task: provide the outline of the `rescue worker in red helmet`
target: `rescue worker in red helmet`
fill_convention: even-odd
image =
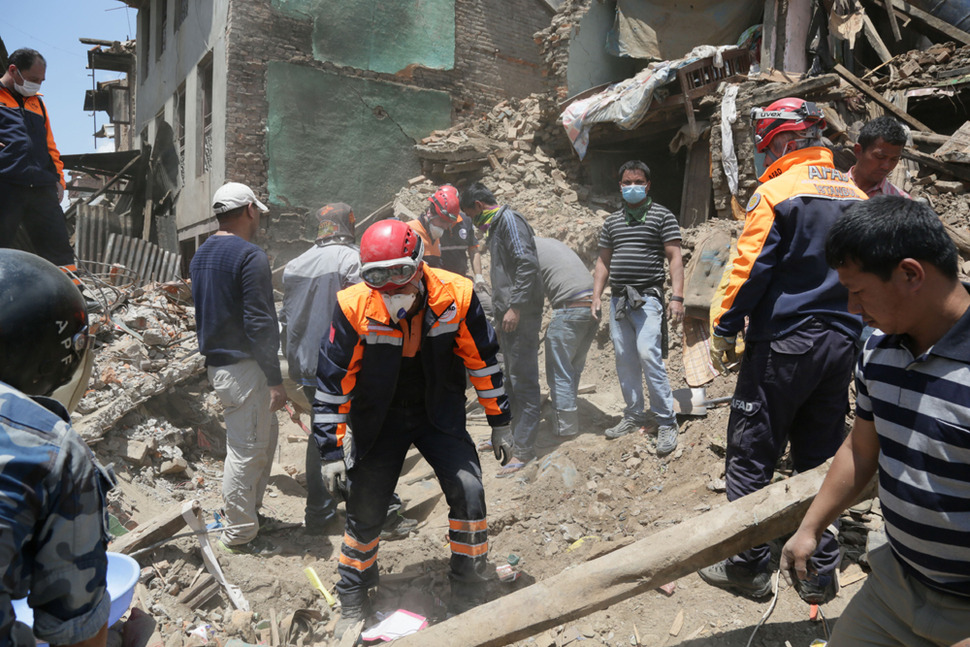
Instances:
[[[445,232],[453,228],[461,219],[461,211],[459,205],[459,195],[457,190],[454,186],[448,184],[440,187],[428,198],[429,204],[424,213],[418,218],[406,223],[418,233],[424,244],[424,261],[433,268],[442,268],[442,263],[440,241]]]
[[[460,612],[483,601],[488,573],[486,511],[481,469],[474,443],[466,430],[464,389],[466,371],[491,424],[496,459],[507,462],[511,455],[510,414],[501,371],[496,359],[498,344],[468,278],[428,267],[423,260],[423,242],[413,229],[394,219],[377,222],[361,236],[361,283],[340,291],[328,334],[323,337],[318,365],[313,431],[321,453],[325,481],[346,478],[349,491],[346,526],[338,564],[341,617],[334,631],[337,638],[369,613],[367,591],[378,583],[377,555],[382,522],[408,450],[413,444],[433,467],[450,508],[452,611]]]
[[[845,174],[834,168],[832,152],[821,144],[825,117],[818,105],[793,96],[752,111],[757,150],[765,153],[766,169],[760,179],[762,184],[749,200],[744,228],[737,242],[737,259],[726,271],[726,291],[712,305],[711,363],[723,373],[725,355],[733,358],[736,336],[748,321],[744,352],[729,417],[725,471],[729,502],[768,486],[776,464],[789,441],[795,470],[811,470],[835,454],[843,439],[849,384],[863,321],[848,311],[848,295],[836,272],[827,266],[824,249],[827,231],[848,207],[867,197]],[[698,572],[707,583],[758,598],[770,594],[769,547],[765,543]],[[813,578],[796,583],[800,596],[809,603],[828,602],[837,592],[834,571],[839,563],[839,546],[833,534],[826,530],[813,557]]]

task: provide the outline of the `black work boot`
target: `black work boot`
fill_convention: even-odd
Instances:
[[[339,641],[348,630],[362,621],[366,622],[367,617],[370,615],[370,606],[367,591],[366,590],[356,593],[339,595],[340,603],[340,617],[334,628],[334,638]]]

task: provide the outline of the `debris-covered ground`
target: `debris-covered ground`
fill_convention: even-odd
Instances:
[[[714,407],[702,418],[683,419],[678,450],[664,459],[657,459],[649,433],[608,441],[602,432],[618,420],[622,409],[607,326],[602,324],[589,355],[579,402],[583,434],[558,443],[545,419],[539,439],[540,458],[511,479],[495,479],[498,466],[490,454],[482,456],[489,513],[490,559],[496,566],[513,562],[519,579],[489,585],[492,599],[555,575],[638,540],[648,549],[650,535],[725,504],[723,468],[727,408]],[[111,496],[111,512],[121,526],[133,531],[172,516],[188,501],[199,500],[206,523],[214,523],[219,508],[224,441],[219,406],[206,381],[192,330],[193,311],[185,285],[149,285],[113,302],[102,319],[97,360],[88,392],[75,415],[75,422],[104,463],[112,463],[121,483]],[[276,462],[262,512],[274,521],[265,533],[282,551],[269,559],[216,552],[226,578],[248,601],[250,612],[235,609],[224,589],[208,585],[197,537],[163,538],[136,554],[144,571],[134,602],[158,623],[151,644],[177,647],[235,640],[273,644],[328,644],[335,613],[304,571],[311,568],[329,594],[333,592],[340,536],[314,537],[303,532],[305,432],[282,411]],[[788,644],[803,647],[825,635],[865,578],[863,555],[867,533],[883,525],[877,504],[846,514],[840,538],[845,550],[841,593],[812,621],[809,607],[782,581],[776,602],[748,600],[706,585],[694,574],[517,643],[547,647],[571,644],[731,646]],[[596,236],[605,215],[615,207],[616,196],[595,195],[581,182],[581,170],[541,99],[500,104],[479,121],[434,134],[418,147],[430,178],[475,170],[501,201],[524,213],[539,234],[564,240],[591,265],[596,255]],[[382,613],[404,608],[439,622],[447,616],[448,513],[429,467],[415,457],[402,476],[398,490],[405,502],[405,514],[421,522],[408,538],[382,541],[379,560],[383,577],[375,605]],[[969,198],[952,186],[938,191],[935,175],[912,176],[912,194],[926,198],[963,243],[963,274],[970,268]],[[394,214],[405,219],[418,216],[435,184],[420,178],[397,194]],[[668,367],[673,389],[685,388],[679,334],[673,334]],[[470,405],[469,430],[476,440],[489,436],[484,417]],[[717,377],[706,389],[709,397],[731,395],[734,376]],[[915,54],[901,63],[909,78],[919,75],[915,66],[944,64]],[[685,231],[685,260],[689,258],[699,230]],[[741,226],[722,219],[697,228]]]

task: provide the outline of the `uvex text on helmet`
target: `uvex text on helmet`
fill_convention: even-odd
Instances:
[[[824,114],[816,104],[796,97],[790,97],[777,100],[763,109],[759,108],[752,109],[751,116],[755,131],[755,141],[758,152],[763,152],[767,149],[775,135],[781,132],[792,131],[800,131],[817,128],[817,135],[821,137],[821,130],[825,128]]]
[[[88,342],[86,304],[77,287],[58,267],[40,257],[18,250],[0,248],[0,380],[29,395],[47,395],[70,380],[80,365]]]

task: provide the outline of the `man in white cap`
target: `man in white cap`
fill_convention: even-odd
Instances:
[[[213,208],[220,228],[202,244],[191,261],[190,270],[200,352],[205,356],[209,379],[225,409],[227,444],[222,493],[226,520],[229,526],[222,534],[219,545],[228,552],[261,555],[275,554],[279,550],[257,534],[259,529],[258,512],[269,477],[278,437],[277,421],[273,412],[283,407],[286,401],[278,357],[279,337],[269,262],[265,252],[253,243],[259,229],[260,213],[268,210],[247,185],[231,182],[219,188],[213,198]]]

